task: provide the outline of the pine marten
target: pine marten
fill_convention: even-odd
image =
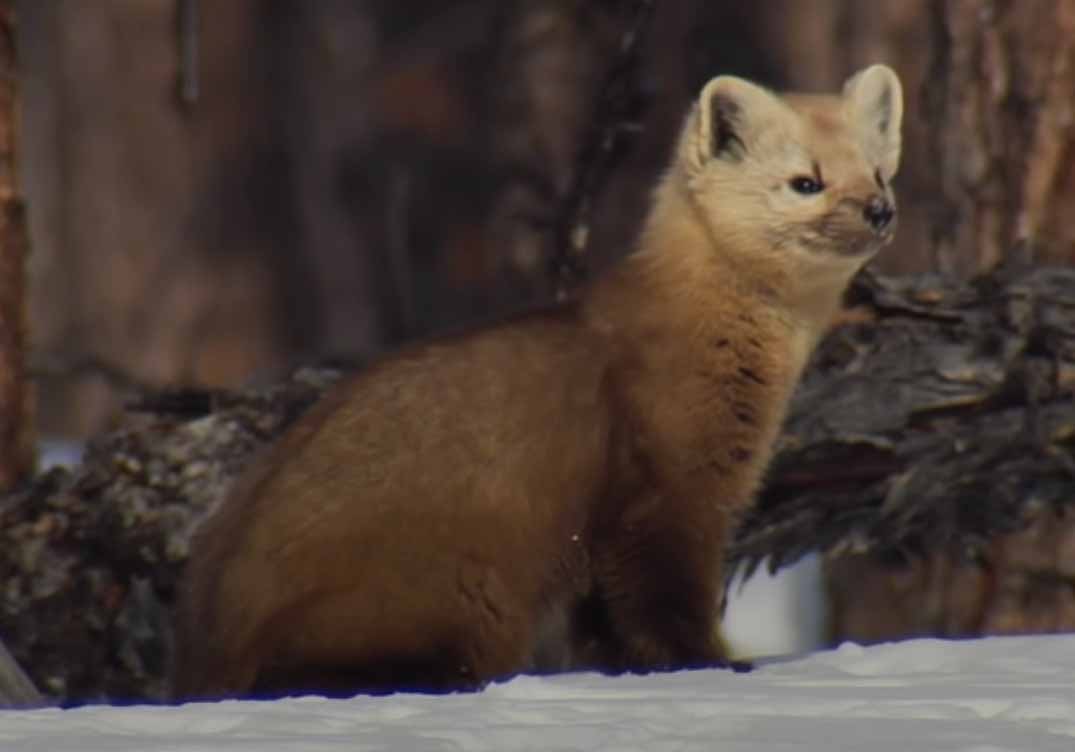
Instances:
[[[476,688],[519,672],[585,668],[617,673],[725,665],[718,626],[723,587],[722,560],[738,519],[754,498],[803,364],[836,311],[850,277],[893,236],[895,211],[891,185],[901,151],[902,87],[892,69],[876,64],[848,80],[841,95],[778,95],[745,80],[723,75],[708,82],[692,108],[633,252],[566,304],[471,333],[402,349],[341,384],[297,422],[255,465],[195,534],[178,608],[174,688],[177,699]]]

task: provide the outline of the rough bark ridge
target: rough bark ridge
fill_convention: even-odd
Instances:
[[[1029,259],[1070,260],[1075,242],[1075,227],[1069,219],[1075,192],[1075,170],[1070,156],[1075,138],[1075,0],[934,0],[935,58],[924,101],[936,128],[932,163],[938,166],[941,196],[932,224],[935,269],[952,272],[980,272],[1002,261],[1012,248],[1021,248]]]
[[[859,607],[840,622],[850,634],[856,618],[871,601],[864,596],[873,586],[916,633],[971,633],[1011,630],[1015,614],[1023,628],[1054,628],[1063,608],[1074,614],[1075,462],[1075,300],[1075,269],[1006,269],[969,283],[937,277],[891,278],[864,276],[851,290],[852,313],[824,341],[796,397],[767,490],[739,532],[731,562],[745,568],[786,565],[810,550],[826,552],[831,566],[847,566],[861,575],[842,599]],[[143,424],[104,435],[92,445],[82,466],[70,473],[55,471],[0,501],[0,632],[14,656],[46,694],[62,701],[160,698],[170,631],[170,607],[191,528],[257,448],[275,436],[339,375],[332,371],[305,371],[273,389],[238,393],[182,393],[143,397],[139,408],[152,414]],[[918,595],[901,597],[915,581],[933,583],[928,603]]]

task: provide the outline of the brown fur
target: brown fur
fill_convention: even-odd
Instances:
[[[411,347],[354,377],[312,410],[276,445],[202,527],[194,542],[178,619],[175,692],[181,698],[267,694],[468,688],[521,671],[589,667],[612,671],[719,665],[725,660],[717,633],[724,550],[738,517],[754,498],[793,387],[816,340],[828,325],[849,277],[891,236],[891,226],[871,226],[863,212],[871,199],[891,206],[890,180],[898,163],[901,104],[898,79],[887,69],[875,66],[849,81],[843,97],[776,96],[739,78],[721,77],[707,85],[686,123],[672,166],[659,187],[638,249],[570,305],[457,338]],[[790,188],[790,179],[819,172],[825,190],[807,196]]]

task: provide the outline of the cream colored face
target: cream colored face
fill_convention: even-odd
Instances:
[[[899,164],[902,97],[899,80],[888,67],[872,66],[847,81],[842,96],[789,95],[781,97],[742,79],[718,76],[705,87],[681,145],[688,168],[688,189],[717,235],[733,234],[740,241],[727,246],[756,253],[801,256],[801,263],[858,267],[892,237],[895,226],[895,203],[890,184]]]

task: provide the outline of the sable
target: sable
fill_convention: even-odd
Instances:
[[[742,79],[721,76],[708,83],[688,116],[671,165],[657,189],[637,249],[568,304],[465,335],[412,346],[359,373],[316,405],[262,458],[204,523],[194,539],[179,608],[174,689],[177,698],[471,688],[518,672],[590,668],[613,672],[727,665],[718,631],[724,560],[730,534],[754,498],[794,387],[809,354],[828,325],[851,276],[892,236],[895,209],[889,184],[899,162],[902,97],[898,79],[890,69],[875,65],[849,80],[841,96],[777,95]]]

